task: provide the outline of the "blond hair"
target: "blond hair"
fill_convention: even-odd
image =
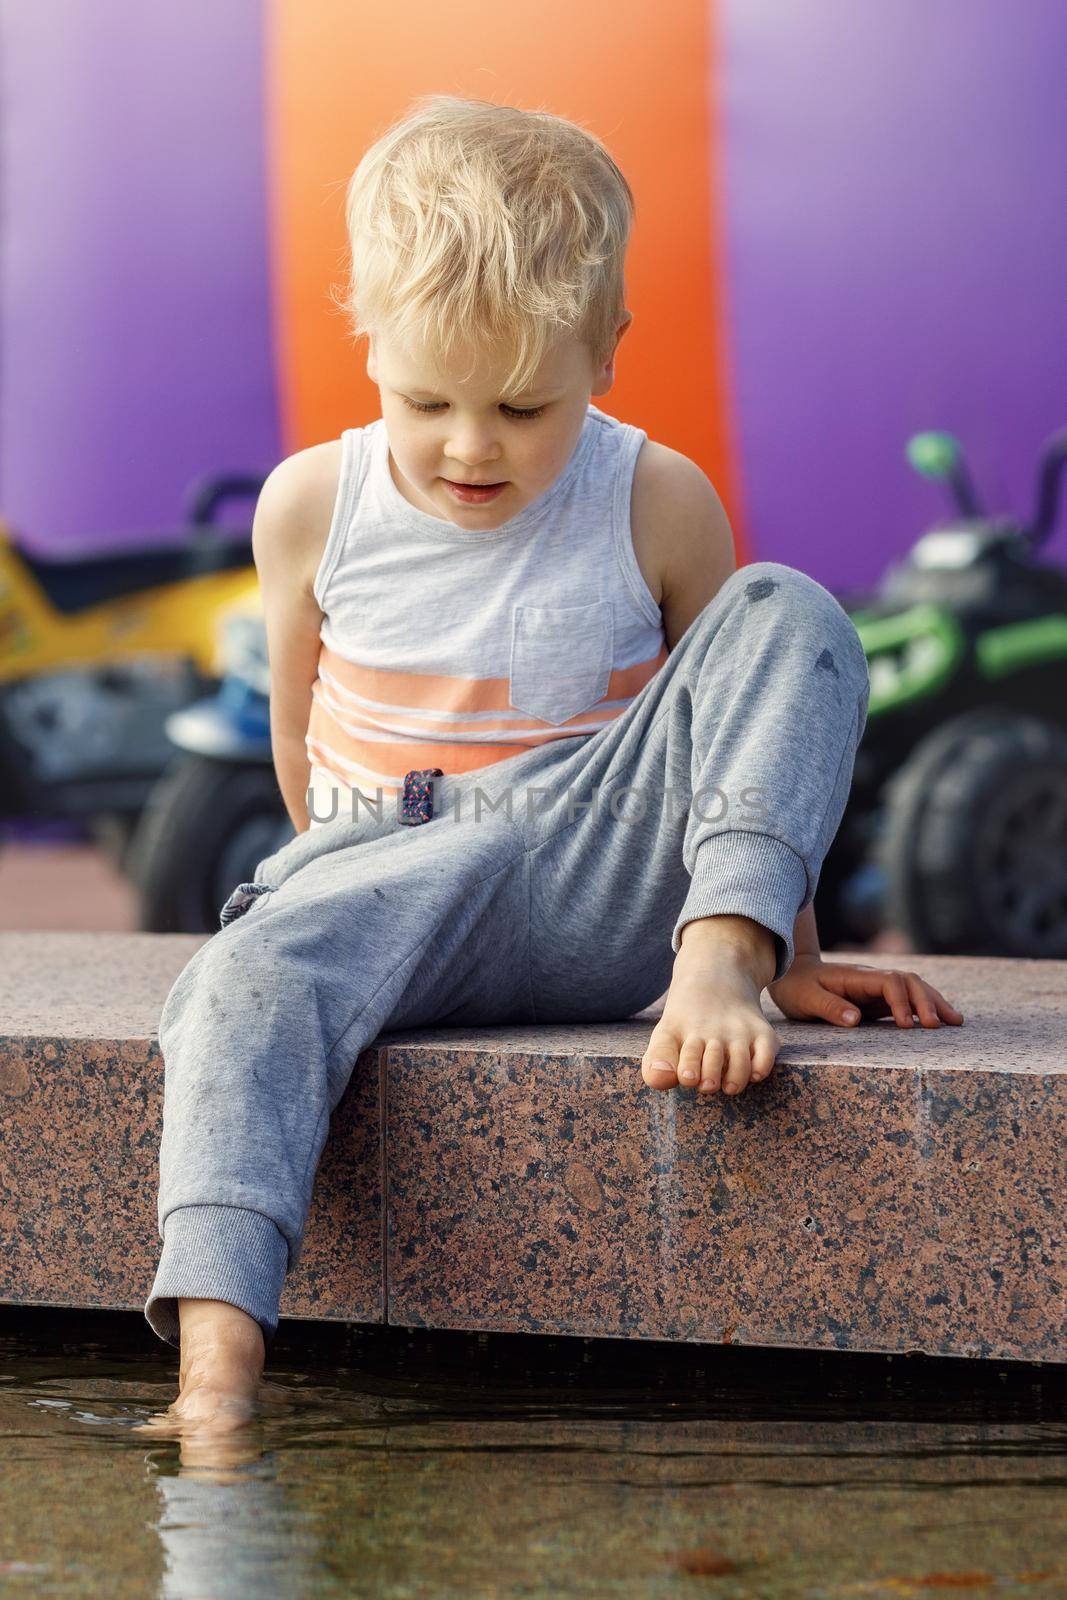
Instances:
[[[462,340],[513,359],[504,392],[517,394],[530,383],[552,341],[566,328],[588,346],[597,367],[609,358],[625,301],[624,258],[635,209],[631,188],[605,146],[592,133],[555,114],[438,94],[423,96],[367,150],[349,181],[346,199],[349,258],[347,291],[339,303],[349,319],[353,339],[380,331],[403,343],[414,334],[437,363]]]

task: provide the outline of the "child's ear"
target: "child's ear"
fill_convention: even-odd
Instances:
[[[373,335],[368,335],[367,374],[371,381],[377,383],[378,378],[376,354],[374,346]]]
[[[614,369],[615,355],[622,338],[633,321],[633,314],[628,311],[623,314],[623,319],[617,327],[615,345],[608,360],[601,369],[592,393],[599,394],[607,393],[613,385],[615,376]]]

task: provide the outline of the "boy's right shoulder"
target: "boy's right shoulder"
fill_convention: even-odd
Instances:
[[[283,567],[287,577],[298,576],[310,592],[327,542],[339,485],[343,443],[338,439],[304,448],[279,462],[266,477],[258,498],[252,532],[253,555],[261,575],[265,564],[275,570]]]

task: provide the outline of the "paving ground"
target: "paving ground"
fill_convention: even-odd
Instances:
[[[126,932],[138,929],[135,891],[95,845],[82,842],[0,842],[0,929],[7,931],[53,930]]]

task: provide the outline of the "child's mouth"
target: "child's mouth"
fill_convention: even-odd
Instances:
[[[485,503],[493,499],[507,486],[506,482],[490,484],[471,484],[459,483],[446,479],[441,479],[457,499],[465,503],[476,504]]]

